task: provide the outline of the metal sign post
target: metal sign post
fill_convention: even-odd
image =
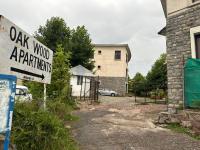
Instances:
[[[4,150],[8,150],[9,148],[10,135],[12,123],[12,119],[14,106],[14,101],[16,89],[16,80],[17,80],[16,76],[6,75],[1,75],[0,73],[0,134],[4,136],[5,137],[4,142]]]
[[[44,100],[43,105],[45,111],[46,109],[46,84],[44,84]]]

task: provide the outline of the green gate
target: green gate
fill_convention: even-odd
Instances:
[[[184,70],[184,94],[185,106],[188,107],[197,108],[195,107],[200,107],[200,59],[188,59],[185,65]]]

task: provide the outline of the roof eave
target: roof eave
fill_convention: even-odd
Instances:
[[[166,18],[167,16],[167,4],[166,0],[160,0],[162,5],[165,16]]]
[[[164,36],[166,36],[166,27],[165,27],[159,31],[158,34]]]

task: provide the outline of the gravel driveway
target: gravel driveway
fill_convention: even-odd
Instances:
[[[135,104],[133,98],[129,97],[101,97],[101,104],[95,106],[82,103],[80,112],[79,110],[73,113],[80,116],[80,120],[72,124],[73,134],[80,146],[80,150],[200,150],[200,141],[195,140],[188,136],[183,134],[174,133],[169,130],[165,129],[155,126],[152,122],[157,116],[158,112],[162,111],[166,109],[166,105],[156,105],[152,104],[146,105],[139,105]]]

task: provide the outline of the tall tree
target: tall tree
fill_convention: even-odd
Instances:
[[[130,88],[130,91],[138,96],[143,96],[144,92],[145,92],[145,88],[146,80],[144,76],[140,73],[136,73],[136,74],[133,79],[132,78],[129,82],[130,86],[129,84]]]
[[[167,88],[167,69],[166,58],[166,54],[162,54],[158,60],[156,60],[156,61],[149,72],[148,73],[146,77],[147,81],[147,87],[148,85],[149,90],[157,89],[157,88],[166,90]]]
[[[46,26],[40,26],[37,32],[35,32],[35,37],[41,42],[47,46],[51,49],[55,51],[57,47],[57,45],[61,44],[64,49],[65,53],[66,52],[71,50],[71,41],[70,43],[71,37],[71,31],[69,27],[68,27],[63,19],[59,17],[53,17],[49,19],[48,19],[45,25]]]
[[[91,70],[92,70],[94,66],[94,62],[92,60],[94,53],[93,46],[91,42],[90,36],[84,26],[79,26],[75,29],[70,29],[62,18],[57,17],[53,17],[47,21],[45,25],[46,26],[40,26],[38,30],[35,34],[35,37],[41,42],[53,50],[56,50],[57,45],[61,44],[64,49],[64,52],[70,52],[72,56],[70,60],[70,63],[72,67],[76,66],[77,65],[81,65]]]
[[[86,30],[84,26],[78,26],[77,28],[72,30],[72,37],[71,41],[72,45],[72,56],[70,62],[72,66],[81,65],[91,70],[92,70],[94,66],[94,62],[92,61],[93,55],[94,57],[94,52],[93,48],[94,48],[91,42],[91,40],[87,30]]]
[[[51,85],[50,83],[47,87],[47,95],[49,99],[54,99],[67,100],[69,95],[70,89],[70,75],[69,71],[70,67],[69,59],[70,55],[66,53],[64,53],[64,48],[60,45],[58,45],[57,49],[56,47],[56,52],[54,56],[53,67],[52,72]],[[30,88],[29,89],[33,95],[33,98],[38,100],[39,99],[43,99],[43,85],[42,83],[32,82],[27,81],[23,83]]]
[[[70,58],[69,54],[65,53],[64,54],[64,49],[61,45],[58,45],[57,49],[56,47],[56,52],[54,58],[52,73],[52,80],[51,84],[47,86],[47,93],[49,97],[54,98],[59,98],[63,100],[67,99],[68,94],[70,91],[70,78],[69,67],[70,69],[69,56]]]

